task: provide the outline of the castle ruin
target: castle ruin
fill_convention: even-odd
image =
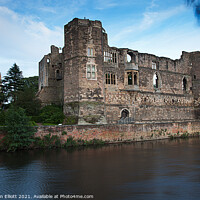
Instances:
[[[61,52],[58,47],[51,46],[51,53],[45,55],[39,63],[39,89],[38,96],[44,105],[51,104],[61,104],[67,120],[73,120],[78,124],[122,124],[164,122],[162,123],[192,121],[199,119],[199,99],[200,95],[199,91],[200,83],[200,52],[183,52],[180,59],[173,60],[169,58],[156,56],[151,54],[143,53],[126,48],[122,48],[110,47],[108,44],[107,35],[100,21],[93,21],[86,19],[78,19],[76,18],[64,26],[64,46]]]

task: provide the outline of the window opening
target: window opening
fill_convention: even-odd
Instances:
[[[134,73],[134,85],[137,85],[137,73]]]
[[[117,57],[116,53],[112,53],[113,61],[113,63],[117,63]]]
[[[116,75],[111,73],[107,73],[105,74],[106,78],[106,84],[111,84],[115,85],[116,83],[115,76]]]
[[[132,85],[133,84],[132,77],[132,72],[129,72],[127,73],[128,77],[128,85]]]
[[[117,53],[115,52],[110,52],[104,51],[104,62],[113,63],[117,63]]]
[[[124,119],[128,117],[129,117],[129,111],[126,109],[124,109],[121,113],[121,118],[125,118]]]
[[[88,56],[93,56],[93,48],[88,48]]]
[[[60,70],[56,70],[56,78],[57,80],[61,80],[62,78]]]
[[[154,88],[158,88],[159,85],[158,82],[159,84],[158,80],[159,82],[158,75],[156,74],[154,74],[153,79],[153,84]]]
[[[96,79],[96,66],[94,65],[87,65],[87,79]]]
[[[186,91],[187,87],[187,81],[185,77],[183,79],[183,90]]]
[[[127,52],[127,62],[131,62],[131,57]]]
[[[152,69],[156,69],[156,63],[154,62],[152,62]]]

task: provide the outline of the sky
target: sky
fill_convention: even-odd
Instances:
[[[0,0],[0,71],[3,77],[15,62],[23,72],[23,77],[38,76],[38,63],[42,57],[50,52],[50,45],[55,45],[62,48],[64,44],[64,25],[74,18],[86,18],[92,20],[100,20],[108,35],[108,40],[109,46],[114,46],[120,48],[127,48],[137,50],[142,53],[148,53],[171,58],[172,59],[179,59],[181,55],[182,51],[200,51],[200,28],[194,15],[193,8],[186,5],[185,0],[130,0],[36,0]]]

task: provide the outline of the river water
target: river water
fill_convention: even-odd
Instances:
[[[14,199],[26,197],[34,199],[46,199],[50,199],[60,197],[60,199],[66,199],[68,195],[93,195],[94,199],[104,200],[111,199],[117,200],[120,199],[142,199],[154,199],[168,199],[200,199],[200,138],[154,141],[139,143],[111,145],[95,148],[85,148],[68,151],[64,149],[48,150],[21,151],[13,153],[0,152],[0,199],[6,199],[5,195],[14,195],[7,199]],[[89,198],[90,196],[84,196]]]

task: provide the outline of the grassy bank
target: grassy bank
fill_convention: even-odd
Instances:
[[[44,136],[43,138],[39,137],[33,137],[31,138],[32,142],[30,145],[26,145],[22,146],[21,145],[17,146],[16,144],[7,144],[8,141],[4,139],[4,138],[0,140],[0,150],[9,152],[9,151],[13,152],[17,150],[39,149],[46,149],[63,148],[67,148],[85,146],[97,146],[104,145],[105,143],[105,142],[101,140],[95,139],[89,141],[83,140],[76,140],[72,137],[67,138],[67,140],[63,142],[60,138],[60,137],[56,135],[52,135],[50,132],[49,134]],[[11,148],[7,148],[14,145],[16,148],[9,149]]]

